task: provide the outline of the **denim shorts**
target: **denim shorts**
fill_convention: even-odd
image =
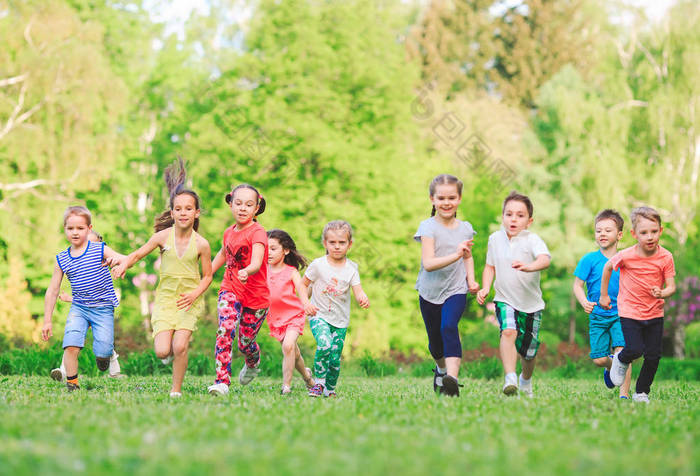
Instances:
[[[612,347],[625,347],[625,342],[618,316],[600,316],[592,313],[590,316],[589,328],[590,346],[590,358],[593,359],[608,356]]]
[[[114,337],[114,307],[110,306],[98,307],[89,307],[74,303],[72,303],[66,322],[63,343],[63,348],[70,347],[76,347],[83,348],[88,327],[92,327],[93,337],[93,352],[98,357],[110,357],[113,351]]]

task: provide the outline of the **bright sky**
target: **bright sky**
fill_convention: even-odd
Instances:
[[[209,13],[208,0],[147,0],[145,3],[146,9],[150,11],[154,20],[161,21],[171,24],[167,30],[181,32],[183,23],[186,21],[192,11],[196,11],[203,14]],[[667,9],[674,3],[674,0],[623,0],[626,4],[643,7],[651,20],[656,21],[662,18]],[[232,20],[242,20],[248,17],[250,9],[245,7],[246,0],[240,0],[235,3],[241,4],[240,10],[244,12],[241,19],[236,11],[231,12],[233,17]],[[509,4],[517,4],[520,0],[505,0],[504,3]],[[412,0],[424,3],[429,0]]]

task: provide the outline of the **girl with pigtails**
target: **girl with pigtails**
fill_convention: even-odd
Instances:
[[[192,190],[185,188],[186,171],[183,159],[179,159],[165,170],[164,175],[169,195],[169,209],[158,216],[155,221],[155,232],[148,242],[114,267],[115,275],[122,278],[128,269],[158,247],[161,254],[160,277],[151,319],[155,354],[166,364],[173,363],[172,383],[170,397],[181,397],[181,389],[188,363],[188,349],[191,336],[204,309],[204,304],[201,297],[212,281],[211,249],[208,241],[198,234],[200,210],[199,196]]]
[[[238,350],[245,355],[245,361],[239,373],[239,383],[246,386],[259,374],[260,348],[256,340],[259,331],[268,313],[270,303],[267,276],[268,248],[268,238],[265,230],[255,218],[265,210],[266,201],[254,186],[247,184],[239,184],[225,198],[230,207],[235,223],[225,230],[221,249],[213,260],[213,269],[214,273],[225,264],[225,273],[218,296],[218,327],[215,346],[216,377],[214,384],[208,387],[208,392],[216,397],[228,394],[232,374],[231,365],[235,340],[238,336]]]

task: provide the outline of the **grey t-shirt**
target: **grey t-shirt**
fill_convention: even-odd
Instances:
[[[415,288],[423,299],[434,304],[443,304],[448,297],[458,294],[466,294],[468,290],[466,279],[466,272],[464,261],[461,259],[445,267],[432,271],[425,271],[422,261]],[[440,224],[434,217],[422,221],[414,237],[416,241],[421,242],[422,237],[434,238],[436,257],[446,256],[456,251],[459,244],[474,237],[476,233],[469,222],[458,220],[458,225],[454,228],[448,228]]]

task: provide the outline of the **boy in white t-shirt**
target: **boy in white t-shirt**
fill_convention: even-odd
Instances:
[[[317,342],[314,364],[315,385],[309,390],[309,396],[316,397],[323,396],[336,397],[335,389],[339,375],[340,361],[350,317],[350,291],[351,287],[357,303],[364,309],[369,308],[369,300],[361,286],[357,265],[345,257],[352,244],[352,228],[347,221],[335,220],[324,226],[322,242],[326,250],[326,255],[313,261],[306,270],[300,289],[301,294],[308,295],[308,287],[312,285],[310,302],[304,307],[309,318],[310,328]]]
[[[532,223],[533,206],[530,198],[513,191],[505,198],[503,206],[503,227],[489,237],[486,263],[483,274],[483,288],[476,294],[479,304],[484,304],[494,278],[496,313],[500,326],[500,352],[505,374],[505,382],[502,391],[507,395],[516,395],[519,387],[521,392],[530,397],[533,395],[531,378],[535,367],[535,358],[539,345],[538,336],[542,311],[545,307],[542,297],[539,272],[550,265],[551,256],[546,245],[539,236],[527,230]],[[515,372],[518,353],[522,359],[522,371],[519,380]]]

